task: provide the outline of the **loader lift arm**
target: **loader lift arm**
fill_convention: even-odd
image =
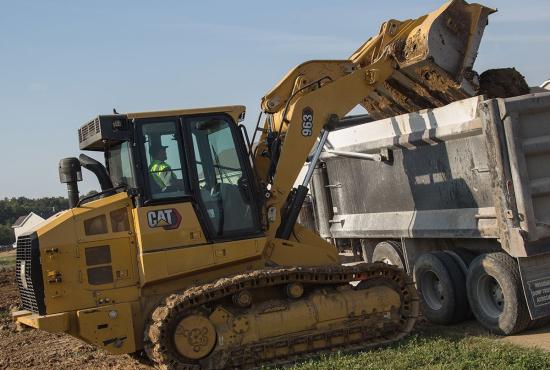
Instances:
[[[260,184],[266,191],[267,235],[288,239],[280,229],[282,223],[294,223],[292,219],[286,220],[290,207],[299,208],[294,199],[301,189],[293,190],[293,185],[307,157],[320,134],[329,121],[338,121],[358,105],[364,106],[375,119],[441,106],[476,94],[478,89],[477,75],[472,69],[488,17],[494,10],[478,4],[469,4],[462,0],[451,0],[436,11],[415,19],[403,21],[389,20],[383,24],[379,34],[366,42],[347,60],[323,60],[306,62],[291,70],[262,100],[262,109],[267,115],[260,140],[254,154],[254,163]]]
[[[395,69],[395,62],[391,56],[386,55],[365,68],[358,68],[347,61],[321,61],[309,62],[298,67],[304,71],[297,76],[294,89],[299,91],[301,86],[305,86],[305,92],[300,92],[286,104],[283,109],[271,115],[271,132],[281,144],[279,157],[275,169],[270,189],[270,196],[266,203],[267,209],[276,209],[271,218],[268,233],[275,232],[281,224],[282,218],[286,213],[284,205],[292,203],[288,197],[292,192],[293,185],[307,157],[322,131],[331,121],[343,117],[390,76]],[[272,164],[262,154],[270,149],[259,146],[256,157],[257,170],[267,178],[268,167]],[[319,71],[328,71],[326,75],[312,82],[305,77],[312,74],[317,75]],[[266,141],[270,126],[266,124],[267,129],[262,136],[261,142]],[[264,108],[268,108],[272,100],[264,100],[262,104]]]

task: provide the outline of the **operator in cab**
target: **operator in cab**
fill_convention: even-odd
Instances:
[[[166,163],[167,157],[166,150],[167,146],[157,144],[152,146],[150,150],[152,159],[149,169],[150,174],[154,181],[161,191],[164,191],[168,188],[176,185],[177,179],[171,168],[169,164]]]

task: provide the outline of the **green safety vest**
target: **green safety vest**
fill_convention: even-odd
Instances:
[[[162,174],[171,170],[170,166],[164,162],[162,161],[154,160],[150,166],[150,171],[151,175],[158,186],[162,189],[166,188],[169,184],[165,184],[165,182],[162,176]]]

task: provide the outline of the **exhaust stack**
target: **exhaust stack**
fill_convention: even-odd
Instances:
[[[68,157],[60,160],[59,165],[59,172],[60,182],[67,184],[68,197],[69,203],[69,208],[75,208],[78,203],[79,199],[79,195],[78,182],[82,180],[82,175],[80,161],[76,158],[72,157]]]

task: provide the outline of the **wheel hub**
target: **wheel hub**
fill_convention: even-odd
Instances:
[[[197,360],[204,358],[213,350],[216,342],[216,331],[213,325],[208,318],[200,315],[190,315],[181,320],[177,326],[174,335],[174,341],[176,348],[180,354],[190,359]]]
[[[443,286],[438,276],[432,271],[426,271],[421,277],[422,289],[424,300],[429,307],[434,310],[439,310],[443,305],[443,301],[445,300],[445,296]]]
[[[502,313],[504,308],[505,300],[500,284],[491,276],[487,275],[480,279],[477,292],[478,300],[486,314],[493,318],[497,319]]]

